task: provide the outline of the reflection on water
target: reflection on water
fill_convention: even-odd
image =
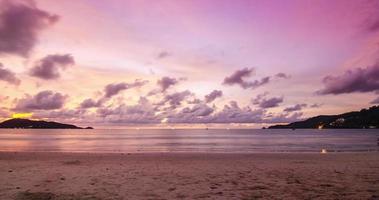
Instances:
[[[2,129],[0,132],[0,151],[51,151],[74,152],[320,152],[321,149],[325,149],[329,152],[338,151],[378,151],[377,141],[379,134],[378,130],[298,130],[294,131],[290,130],[150,130],[40,130]]]

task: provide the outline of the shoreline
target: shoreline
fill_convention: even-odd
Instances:
[[[111,154],[109,155],[116,154],[122,154],[120,155],[129,154],[240,154],[244,155],[253,154],[356,154],[363,153],[361,154],[370,153],[379,153],[379,146],[377,149],[373,149],[351,150],[353,151],[347,150],[330,150],[326,149],[326,153],[323,153],[321,148],[319,152],[310,150],[306,151],[289,151],[283,150],[279,151],[252,151],[248,152],[230,151],[231,152],[223,151],[143,151],[145,150],[137,151],[124,151],[126,152],[118,151],[44,151],[46,150],[38,151],[29,151],[0,150],[0,154],[15,153],[38,153],[45,154],[43,153],[60,154]]]
[[[65,199],[90,199],[94,200],[103,199],[214,199],[319,199],[379,199],[379,153],[375,152],[365,153],[330,153],[326,154],[314,153],[250,153],[246,154],[234,153],[94,153],[10,152],[0,152],[0,189],[0,196],[4,199],[17,200],[48,199],[58,200]]]

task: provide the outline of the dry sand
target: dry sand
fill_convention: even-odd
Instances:
[[[8,153],[2,152],[0,156],[0,200],[14,199],[19,200],[42,199],[78,199],[177,199],[379,199],[379,153],[349,153],[327,154],[184,154],[96,154],[74,153]]]

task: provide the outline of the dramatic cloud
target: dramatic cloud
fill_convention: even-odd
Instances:
[[[245,68],[241,70],[238,70],[235,72],[230,76],[225,78],[223,82],[224,85],[238,85],[244,89],[251,88],[253,89],[266,84],[270,82],[270,77],[265,77],[260,80],[250,81],[243,80],[252,76],[254,72],[254,69],[252,68]]]
[[[40,92],[34,96],[27,95],[25,98],[18,100],[15,110],[21,111],[32,110],[50,110],[59,109],[63,107],[65,102],[67,98],[67,96],[60,93],[55,93],[52,91],[42,91]]]
[[[12,71],[9,70],[4,68],[1,62],[0,65],[0,80],[10,83],[10,84],[19,85],[21,82]]]
[[[75,64],[74,58],[70,55],[66,54],[67,55],[60,55],[57,54],[53,55],[49,55],[43,58],[32,68],[30,70],[29,74],[32,76],[47,80],[56,79],[60,78],[60,72],[61,70],[65,70],[67,67]]]
[[[284,98],[283,97],[279,97],[265,98],[265,96],[269,93],[265,93],[257,96],[256,98],[252,99],[252,103],[255,105],[257,105],[261,108],[271,108],[279,106],[280,103],[282,103]]]
[[[273,97],[268,99],[264,99],[260,102],[259,106],[262,108],[271,108],[279,106],[279,104],[283,102],[283,97]]]
[[[211,93],[205,96],[205,102],[208,103],[212,102],[217,98],[222,97],[223,93],[221,90],[213,90]]]
[[[169,103],[172,108],[176,108],[176,107],[181,105],[182,101],[184,101],[187,97],[192,95],[192,94],[189,90],[185,90],[185,91],[173,93],[174,94],[169,94],[165,96],[163,100],[159,103],[157,104],[159,105],[163,105],[167,103]]]
[[[149,82],[145,80],[136,79],[133,83],[115,83],[106,85],[104,89],[104,96],[105,98],[109,98],[115,95],[116,95],[122,91],[125,90],[132,88],[137,88],[141,87]]]
[[[171,114],[166,117],[168,123],[250,123],[261,122],[264,115],[264,110],[252,110],[248,107],[240,108],[236,101],[230,101],[229,105],[225,105],[223,109],[219,112],[215,112],[215,108],[212,108],[207,105],[202,103],[195,105],[192,107],[188,107],[183,109],[176,113]]]
[[[176,85],[181,81],[183,81],[187,79],[185,78],[175,78],[164,76],[166,77],[163,77],[157,81],[157,86],[158,84],[159,89],[155,89],[151,91],[147,94],[149,96],[158,94],[163,93],[164,93],[171,87]]]
[[[157,83],[160,87],[162,92],[164,92],[170,87],[176,85],[179,81],[177,79],[168,77],[162,77],[161,79],[157,81]]]
[[[340,94],[344,93],[363,92],[370,92],[379,90],[379,63],[373,66],[365,68],[359,68],[352,70],[346,71],[343,75],[337,76],[328,76],[323,79],[323,82],[325,86],[324,89],[317,91],[318,94]]]
[[[90,99],[86,99],[80,104],[79,108],[85,109],[89,108],[98,107],[102,105],[103,101],[101,100],[96,101],[92,99],[88,98]]]
[[[101,108],[97,110],[97,113],[102,117],[105,122],[116,123],[159,123],[161,122],[161,118],[155,114],[155,108],[145,97],[141,97],[136,105],[134,105],[128,106],[124,104],[120,105],[115,108]]]
[[[26,57],[34,47],[38,40],[38,35],[40,31],[48,27],[56,22],[59,18],[58,16],[39,9],[35,7],[34,3],[30,3],[33,1],[15,1],[17,0],[8,1],[0,1],[0,54],[15,54]]]
[[[299,111],[308,106],[306,105],[308,104],[296,104],[296,105],[288,107],[283,110],[286,112],[290,112]]]
[[[250,107],[246,107],[240,108],[237,103],[238,102],[232,101],[228,105],[224,105],[224,107],[220,112],[216,113],[210,118],[209,122],[214,123],[261,123],[263,118],[264,118],[265,111],[261,109],[256,110],[252,110]]]
[[[206,122],[210,119],[209,118],[205,118],[214,112],[214,109],[210,107],[205,104],[198,104],[190,108],[188,107],[187,107],[183,109],[179,112],[174,114],[167,117],[167,122],[170,123],[187,123]]]

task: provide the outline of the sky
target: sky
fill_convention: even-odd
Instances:
[[[167,127],[191,127],[208,126],[231,127],[258,127],[301,120],[317,115],[337,114],[369,107],[379,103],[379,0],[280,0],[193,0],[185,1],[163,0],[67,0],[63,1],[47,0],[0,0],[0,119],[4,120],[13,117],[23,117],[102,127],[132,127],[136,126]]]

